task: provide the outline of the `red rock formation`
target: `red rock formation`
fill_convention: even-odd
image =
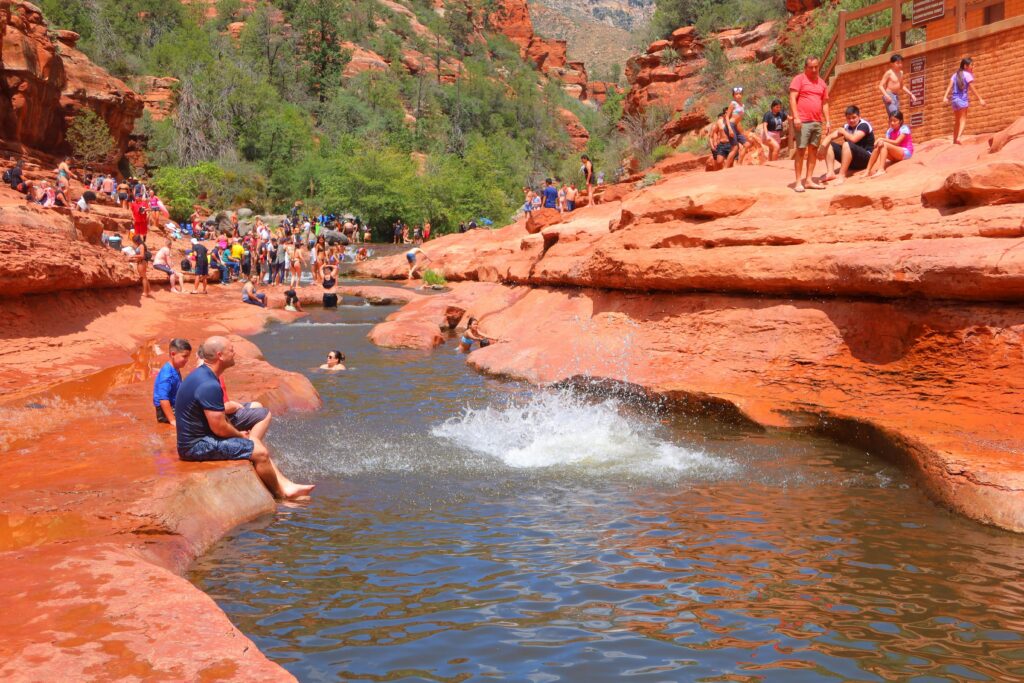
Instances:
[[[3,24],[2,50],[0,54],[0,123],[14,141],[46,152],[61,154],[70,152],[65,139],[67,127],[84,108],[92,109],[105,119],[114,139],[118,158],[125,153],[135,121],[142,113],[143,101],[121,81],[93,63],[75,47],[78,35],[69,31],[57,31],[57,43],[50,39],[46,22],[38,8],[27,2],[3,2],[6,7],[0,13]]]
[[[135,90],[141,94],[145,111],[149,113],[154,121],[164,120],[172,114],[175,103],[175,89],[179,81],[175,78],[169,77],[141,76],[134,79],[132,84]]]
[[[653,106],[664,106],[672,112],[672,119],[662,131],[662,137],[674,145],[679,144],[683,135],[701,128],[708,123],[705,111],[707,104],[701,96],[703,89],[700,73],[704,66],[703,47],[695,28],[691,26],[674,30],[670,40],[659,40],[651,44],[644,54],[633,56],[626,64],[626,75],[630,87],[624,106],[626,113],[634,114]],[[775,57],[777,26],[772,22],[767,22],[747,31],[732,29],[717,33],[713,36],[723,47],[729,60],[733,62],[771,62]],[[722,84],[723,91],[727,91],[729,84]]]
[[[568,109],[560,108],[557,113],[570,139],[573,149],[578,152],[583,150],[587,147],[590,137],[589,133],[574,113]]]
[[[662,182],[580,210],[538,231],[522,222],[497,230],[441,237],[429,245],[433,264],[455,283],[452,294],[438,297],[479,317],[485,335],[515,341],[474,352],[468,362],[485,371],[547,384],[582,375],[632,383],[664,396],[684,398],[690,406],[772,426],[816,429],[896,457],[918,475],[929,494],[951,508],[988,523],[1024,532],[1024,468],[1018,456],[1024,445],[1024,415],[1017,404],[1024,387],[1023,326],[1018,308],[1024,297],[1024,188],[1022,184],[1023,118],[1001,134],[971,138],[962,147],[936,140],[919,145],[912,160],[893,166],[882,181],[856,176],[840,187],[797,195],[790,188],[792,167],[784,162],[703,174],[697,157],[666,160]],[[360,274],[404,278],[404,262],[400,256],[359,265]],[[495,282],[505,283],[509,303],[495,304]],[[429,321],[410,313],[408,325]],[[551,338],[573,341],[552,347]]]
[[[376,53],[351,42],[346,41],[341,44],[344,49],[351,51],[351,58],[343,71],[344,78],[350,78],[360,73],[368,71],[386,71],[389,67],[388,63],[383,57]]]

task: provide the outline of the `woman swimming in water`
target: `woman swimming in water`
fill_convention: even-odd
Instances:
[[[327,356],[327,361],[325,364],[321,365],[319,369],[332,372],[347,370],[343,363],[345,356],[340,350],[331,350]]]
[[[461,353],[468,354],[472,349],[473,343],[479,343],[481,348],[488,346],[493,341],[482,335],[478,327],[478,322],[476,318],[470,317],[468,321],[466,329],[463,333],[460,342],[458,350]]]

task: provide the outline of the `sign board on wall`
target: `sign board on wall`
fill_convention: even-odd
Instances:
[[[917,112],[912,114],[909,119],[909,124],[912,128],[921,127],[924,123],[924,112]]]
[[[919,107],[924,105],[925,91],[925,75],[920,75],[911,77],[908,82],[908,88],[912,94],[912,98],[911,107]]]
[[[917,74],[923,72],[925,68],[926,63],[924,55],[919,57],[916,57],[910,60],[909,65],[909,69],[911,74]]]
[[[913,25],[919,25],[944,17],[945,7],[946,0],[914,0],[913,5]]]

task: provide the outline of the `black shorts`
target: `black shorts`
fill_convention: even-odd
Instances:
[[[336,308],[338,305],[338,295],[335,293],[324,293],[322,299],[324,308]]]
[[[867,168],[872,152],[857,144],[849,143],[852,157],[849,170],[856,171],[864,170]],[[842,145],[837,142],[831,143],[833,152],[837,161],[841,159],[842,149]]]
[[[204,259],[199,259],[196,264],[194,274],[197,276],[208,276],[209,272],[209,266],[208,262]]]
[[[731,153],[733,144],[729,142],[722,142],[717,145],[715,149],[714,156],[719,157],[726,158]]]

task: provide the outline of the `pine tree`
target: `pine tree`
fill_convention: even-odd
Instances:
[[[106,160],[114,149],[114,140],[106,121],[91,109],[84,109],[73,121],[69,127],[66,136],[67,141],[71,146],[75,156],[88,165]]]

